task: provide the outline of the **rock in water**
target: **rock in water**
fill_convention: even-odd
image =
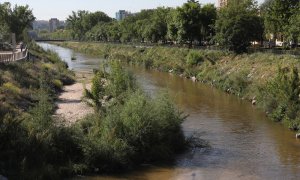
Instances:
[[[197,80],[195,76],[194,76],[190,78],[192,79],[191,80],[194,82],[198,81]]]
[[[252,105],[256,105],[256,100],[254,98],[252,101]]]

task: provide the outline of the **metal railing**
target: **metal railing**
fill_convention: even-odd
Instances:
[[[5,52],[1,53],[0,51],[0,63],[7,63],[11,62],[18,61],[26,59],[28,55],[28,50],[26,46],[23,50],[24,51],[10,52]]]

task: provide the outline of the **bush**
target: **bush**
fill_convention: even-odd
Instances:
[[[85,134],[85,139],[82,146],[87,166],[93,169],[99,169],[100,172],[106,172],[117,171],[135,166],[141,163],[172,160],[175,154],[185,149],[187,144],[181,129],[181,124],[183,120],[181,115],[171,102],[167,96],[161,95],[155,98],[151,98],[147,96],[139,90],[133,77],[127,72],[116,62],[112,62],[111,70],[110,74],[106,75],[107,81],[107,86],[103,85],[100,78],[103,78],[103,72],[98,71],[94,77],[91,91],[87,91],[90,96],[100,102],[104,95],[109,94],[118,101],[111,106],[101,106],[102,110],[100,114],[96,112],[94,116],[89,116],[83,121],[79,123],[83,134]]]
[[[187,65],[191,66],[195,66],[204,61],[204,57],[203,57],[202,53],[195,51],[190,51],[186,58],[186,61]]]
[[[1,88],[1,91],[4,92],[5,92],[12,95],[19,95],[21,93],[21,89],[13,84],[9,82],[5,83],[4,83]]]
[[[181,129],[181,124],[183,120],[180,114],[165,95],[154,99],[151,99],[138,90],[137,92],[130,94],[123,105],[119,104],[108,109],[106,114],[100,119],[94,119],[92,124],[89,128],[87,142],[85,143],[84,150],[89,166],[98,168],[102,171],[110,171],[124,169],[131,167],[140,163],[144,163],[156,161],[171,160],[175,154],[179,152],[185,148],[185,139]]]
[[[295,130],[299,130],[300,106],[300,101],[299,97],[300,91],[300,84],[298,72],[297,68],[291,68],[291,72],[289,68],[279,68],[278,74],[272,81],[268,82],[266,89],[261,89],[259,98],[263,105],[265,109],[268,109],[270,115],[274,120],[278,121],[282,121],[291,129]]]
[[[63,84],[60,80],[56,79],[55,79],[53,80],[52,81],[52,82],[54,86],[54,88],[58,90],[62,90],[63,88]]]

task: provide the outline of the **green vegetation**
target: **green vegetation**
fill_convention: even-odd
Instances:
[[[0,27],[1,31],[0,32],[0,36],[3,35],[10,33],[15,33],[16,35],[17,41],[19,41],[23,39],[23,33],[27,28],[31,28],[32,22],[36,19],[33,15],[32,10],[30,10],[28,5],[24,6],[20,6],[16,5],[13,9],[10,3],[6,2],[2,4],[0,2]]]
[[[159,42],[166,43],[172,41],[177,41],[181,43],[191,43],[204,41],[209,41],[214,33],[213,25],[215,21],[217,12],[215,7],[211,4],[201,6],[197,1],[191,0],[184,4],[183,6],[176,9],[160,7],[156,9],[148,10],[142,10],[141,12],[126,18],[121,21],[116,21],[109,18],[104,13],[100,12],[91,13],[86,11],[73,12],[67,20],[73,38],[77,40],[102,41],[119,42],[151,42],[155,43]]]
[[[226,6],[222,7],[219,11],[211,4],[202,5],[197,1],[193,0],[189,0],[180,7],[174,8],[157,7],[159,8],[148,10],[143,10],[120,21],[113,20],[103,13],[98,11],[94,13],[83,11],[74,12],[67,20],[69,25],[64,32],[72,36],[72,40],[91,41],[113,42],[122,43],[152,43],[169,45],[174,44],[185,47],[186,43],[189,47],[196,45],[201,45],[206,46],[210,45],[219,46],[224,49],[240,54],[248,51],[252,43],[258,44],[262,47],[266,41],[275,42],[275,40],[283,41],[285,46],[295,47],[300,37],[299,28],[299,1],[289,0],[285,1],[279,0],[268,0],[259,7],[256,0],[246,0],[242,1],[234,0],[229,0]],[[54,38],[60,33],[53,33]]]
[[[82,43],[66,42],[59,45],[68,47],[80,52],[122,61],[143,65],[148,68],[152,68],[167,72],[171,72],[186,77],[191,77],[195,76],[198,80],[212,85],[229,93],[235,94],[241,98],[246,99],[250,101],[255,100],[257,105],[266,111],[273,120],[284,122],[290,129],[299,130],[299,99],[298,94],[299,85],[298,70],[300,67],[298,58],[286,55],[279,56],[277,55],[257,53],[248,55],[237,55],[220,51],[196,50],[185,48],[177,48],[157,47],[147,48],[124,45],[118,45],[99,43]]]
[[[140,163],[159,162],[172,160],[175,154],[186,148],[187,143],[181,129],[181,123],[183,119],[168,97],[164,95],[160,95],[152,99],[139,90],[133,77],[130,73],[124,71],[120,64],[112,61],[109,75],[104,71],[97,71],[93,79],[91,91],[86,90],[86,98],[91,99],[96,110],[94,115],[90,116],[79,123],[85,136],[85,140],[83,147],[87,165],[97,169],[101,172],[113,172],[130,168]]]
[[[257,15],[258,11],[257,5],[252,1],[247,0],[242,2],[238,2],[234,0],[231,0],[226,7],[220,9],[216,23],[216,33],[215,40],[222,45],[228,49],[233,51],[239,53],[247,52],[247,48],[251,45],[251,42],[256,41],[263,41],[263,35],[264,31],[263,26],[263,18]]]
[[[68,84],[73,83],[73,74],[66,69],[66,64],[61,61],[56,54],[44,51],[35,44],[30,44],[30,51],[35,57],[29,61],[24,61],[16,63],[4,64],[0,64],[0,139],[1,143],[0,148],[0,174],[8,177],[12,179],[17,179],[22,176],[25,179],[40,179],[59,178],[59,174],[64,173],[64,166],[68,166],[67,156],[71,156],[66,151],[62,152],[63,147],[59,144],[65,142],[66,136],[60,135],[68,130],[63,127],[56,127],[52,115],[54,111],[54,102],[58,92],[62,90],[62,86]]]
[[[300,101],[299,97],[300,91],[300,83],[299,78],[298,69],[294,67],[295,68],[287,68],[279,69],[279,72],[276,77],[271,81],[267,83],[266,91],[260,95],[262,100],[263,100],[264,104],[263,104],[270,114],[271,117],[276,121],[283,121],[290,129],[295,130],[300,130]]]
[[[51,33],[47,31],[43,31],[39,32],[39,38],[44,39],[62,40],[72,40],[72,38],[70,30],[60,29],[56,30],[56,31]]]
[[[110,22],[111,20],[105,13],[98,11],[94,13],[91,13],[87,11],[82,11],[74,12],[73,10],[72,15],[69,16],[67,20],[67,23],[71,30],[71,34],[72,38],[76,39],[80,39],[79,40],[83,38],[86,32],[87,32],[99,23],[104,22]]]
[[[14,62],[7,64],[0,64],[0,174],[11,179],[48,179],[61,179],[77,174],[116,172],[133,168],[142,163],[165,162],[172,161],[175,155],[188,147],[191,141],[186,140],[181,129],[181,124],[184,119],[166,95],[158,95],[154,98],[149,97],[139,89],[133,76],[122,68],[119,63],[112,62],[110,72],[102,71],[97,71],[93,80],[92,90],[85,90],[87,102],[95,107],[95,112],[77,123],[67,126],[62,119],[53,116],[57,94],[62,90],[63,86],[74,82],[74,74],[67,69],[67,64],[61,61],[57,54],[44,50],[34,43],[28,41],[28,46],[30,53],[30,60],[26,61]],[[1,30],[8,30],[4,33],[15,32],[18,40],[26,40],[26,29],[34,19],[31,10],[26,6],[16,6],[12,10],[9,3],[0,4],[0,20]],[[68,18],[68,24],[73,30],[71,34],[73,38],[82,39],[86,32],[99,22],[107,23],[112,20],[102,12],[90,13],[83,11],[79,11]]]
[[[277,38],[282,39],[287,42],[292,40],[293,41],[299,41],[299,35],[300,35],[299,31],[295,31],[295,27],[298,23],[296,19],[300,17],[299,13],[300,3],[299,1],[289,0],[282,1],[280,0],[268,0],[262,5],[261,9],[265,22],[265,29],[267,33],[272,33],[275,37],[273,38]],[[298,28],[296,29],[299,29],[299,25]]]
[[[22,62],[7,64],[1,64],[0,71],[0,142],[0,174],[12,179],[17,179],[21,177],[25,179],[58,179],[78,174],[116,172],[133,168],[141,163],[166,162],[172,161],[175,155],[188,147],[190,140],[186,140],[181,129],[181,124],[184,119],[166,95],[158,95],[154,98],[149,97],[139,89],[132,74],[124,70],[118,62],[111,62],[109,74],[104,70],[95,71],[91,90],[86,90],[86,101],[95,107],[95,112],[79,122],[67,127],[63,125],[61,120],[52,116],[55,109],[54,102],[63,85],[73,83],[73,74],[66,69],[66,64],[61,61],[56,54],[44,51],[34,44],[30,44],[31,53],[35,56],[34,61]]]

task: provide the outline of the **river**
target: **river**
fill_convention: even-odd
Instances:
[[[209,142],[211,148],[192,150],[178,156],[174,165],[170,166],[150,166],[144,167],[136,171],[121,175],[115,176],[103,176],[84,178],[96,180],[109,179],[113,180],[120,179],[137,179],[141,180],[148,179],[154,180],[173,179],[190,179],[205,180],[226,179],[230,180],[235,179],[300,179],[300,140],[295,139],[295,133],[290,131],[278,123],[275,123],[268,119],[265,114],[247,102],[209,86],[201,83],[194,83],[190,80],[179,77],[171,74],[159,72],[154,70],[146,70],[140,67],[130,67],[130,69],[135,75],[141,86],[148,92],[153,94],[162,89],[167,89],[176,104],[184,113],[189,115],[183,124],[183,129],[186,135],[196,132],[200,134],[201,138]],[[93,68],[98,68],[103,59],[87,56],[83,54],[77,53],[70,49],[44,43],[38,43],[45,49],[50,49],[58,53],[61,58],[68,63],[70,69],[77,71],[92,71]],[[74,53],[78,59],[71,62],[71,58]]]

